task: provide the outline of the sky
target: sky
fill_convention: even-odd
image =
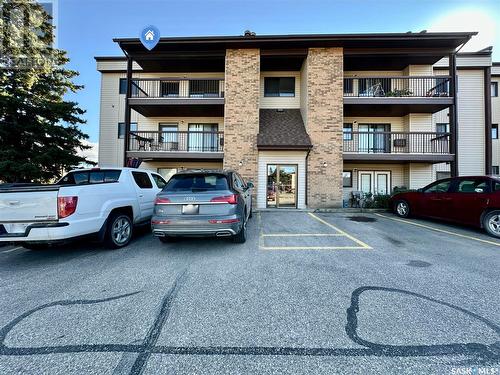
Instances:
[[[422,30],[435,31],[479,31],[480,35],[469,42],[463,50],[475,50],[494,45],[493,61],[500,61],[500,0],[278,0],[58,0],[57,18],[58,30],[58,47],[67,51],[70,59],[69,68],[79,71],[81,75],[74,81],[86,87],[77,93],[68,95],[68,99],[75,101],[86,111],[85,117],[87,124],[81,127],[90,137],[89,141],[94,145],[98,142],[100,73],[96,71],[94,56],[123,55],[112,39],[116,37],[137,37],[144,27],[151,24],[159,29],[162,37],[177,36],[240,35],[248,28],[259,35],[272,34],[329,33],[417,32]]]

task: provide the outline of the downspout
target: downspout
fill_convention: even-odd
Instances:
[[[485,147],[485,174],[488,175],[492,173],[492,113],[491,90],[491,67],[485,67],[484,70],[484,96],[485,104],[484,102],[485,110]]]
[[[306,208],[308,205],[308,165],[308,158],[312,147],[308,149],[305,159],[305,198],[305,202]]]

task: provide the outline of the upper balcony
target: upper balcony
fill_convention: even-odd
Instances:
[[[454,103],[450,90],[450,76],[409,76],[377,77],[344,77],[344,116],[354,115],[377,116],[403,116],[409,113],[434,113],[446,108]]]
[[[129,101],[131,108],[143,115],[148,117],[157,116],[223,116],[224,106],[224,80],[219,78],[141,78],[132,80],[132,86],[131,95]]]
[[[450,153],[450,133],[428,132],[394,132],[372,131],[359,131],[357,132],[343,132],[343,161],[384,162],[426,162],[431,163],[448,162],[453,160],[453,154]]]

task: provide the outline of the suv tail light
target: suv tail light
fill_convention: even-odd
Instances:
[[[154,204],[156,205],[157,204],[166,204],[171,203],[170,199],[162,197],[156,197]]]
[[[77,207],[78,197],[76,196],[71,196],[67,197],[58,197],[58,215],[59,219],[65,218],[71,215],[75,212]]]
[[[236,194],[231,194],[231,195],[215,197],[211,199],[211,202],[220,203],[237,204],[238,202],[238,195]]]

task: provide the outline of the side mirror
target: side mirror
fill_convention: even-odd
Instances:
[[[248,189],[254,188],[254,185],[250,180],[246,185]]]

